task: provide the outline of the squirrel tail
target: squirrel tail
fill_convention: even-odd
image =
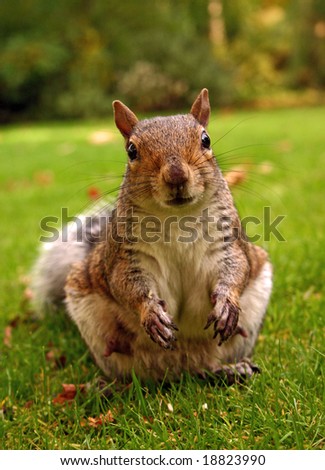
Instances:
[[[42,314],[48,311],[53,311],[63,303],[65,298],[65,293],[64,289],[67,277],[73,264],[86,258],[88,254],[101,239],[106,230],[111,211],[105,208],[105,213],[102,208],[91,216],[82,215],[76,218],[66,226],[62,230],[56,237],[57,239],[49,240],[43,243],[39,256],[31,272],[31,288],[33,295],[33,306],[38,314]]]

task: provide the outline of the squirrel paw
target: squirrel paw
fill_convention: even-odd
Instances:
[[[243,336],[246,336],[246,333],[238,330],[237,325],[240,311],[240,307],[235,303],[227,297],[212,295],[212,301],[214,304],[214,308],[210,313],[208,317],[206,325],[204,329],[206,329],[210,327],[213,322],[214,324],[214,339],[219,334],[220,338],[218,344],[219,346],[232,336],[239,333]]]
[[[173,350],[176,339],[174,331],[179,329],[177,327],[166,313],[166,303],[162,300],[151,302],[144,319],[141,324],[144,326],[145,330],[152,340],[164,349],[168,349]]]
[[[261,372],[258,366],[250,361],[251,360],[247,358],[243,358],[241,361],[235,364],[230,364],[221,366],[214,371],[214,376],[220,379],[229,386],[235,383],[243,383],[247,379],[252,377],[253,375]]]

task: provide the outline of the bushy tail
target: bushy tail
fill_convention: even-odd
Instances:
[[[31,277],[31,288],[33,292],[33,301],[35,309],[39,313],[49,310],[53,310],[64,301],[65,295],[64,289],[67,277],[73,264],[84,259],[93,248],[101,239],[104,233],[106,233],[107,225],[111,212],[107,207],[104,212],[103,209],[91,216],[80,216],[76,218],[77,222],[72,222],[62,229],[57,240],[47,242],[42,244],[40,254],[32,270]]]

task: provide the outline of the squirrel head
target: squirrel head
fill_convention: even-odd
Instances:
[[[143,207],[154,204],[164,208],[176,207],[180,208],[198,204],[204,200],[207,193],[211,192],[215,182],[216,164],[210,144],[210,139],[206,130],[210,114],[210,108],[208,90],[203,89],[194,102],[189,114],[164,117],[156,117],[151,119],[139,120],[133,112],[120,101],[113,101],[115,123],[125,140],[125,145],[128,156],[128,163],[125,181],[125,186],[129,194],[138,205]]]

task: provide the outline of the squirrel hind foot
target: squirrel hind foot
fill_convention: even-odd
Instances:
[[[247,379],[251,378],[253,375],[261,372],[260,368],[255,364],[248,358],[245,358],[240,361],[234,364],[226,364],[219,367],[213,372],[213,376],[219,380],[223,383],[227,385],[240,384],[244,383]]]
[[[126,355],[131,356],[133,355],[133,350],[131,345],[131,341],[130,341],[126,338],[111,338],[106,340],[106,347],[104,353],[104,357],[110,357],[113,353],[117,353]]]

